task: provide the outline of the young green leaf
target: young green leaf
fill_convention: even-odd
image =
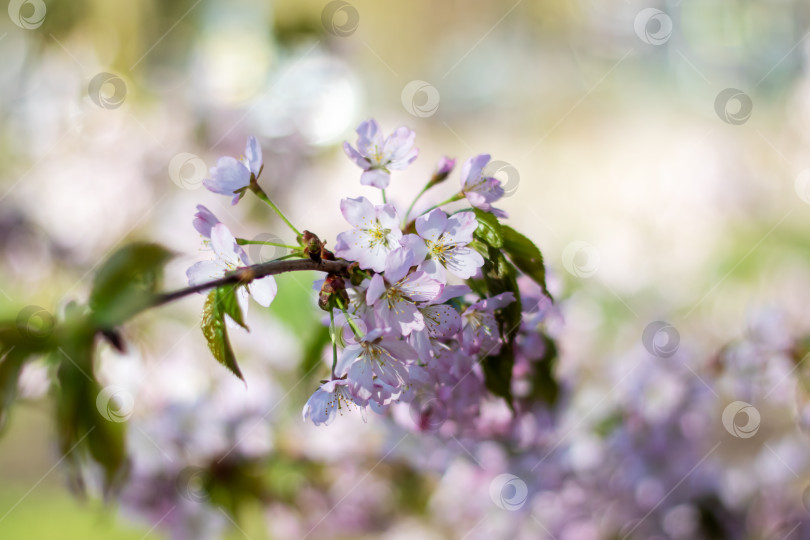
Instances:
[[[94,320],[99,326],[111,328],[123,323],[136,313],[149,306],[157,289],[163,268],[172,255],[170,251],[156,244],[137,243],[126,246],[113,253],[102,265],[96,273],[89,301]]]
[[[238,324],[247,330],[249,329],[243,319],[243,313],[239,305],[236,293],[237,290],[240,285],[236,284],[234,285],[226,285],[218,288],[219,301],[225,314],[226,314]]]
[[[472,208],[478,221],[478,226],[474,234],[474,238],[478,239],[491,247],[500,248],[503,246],[503,238],[501,226],[496,216],[491,213],[483,211],[477,208]]]
[[[201,327],[208,344],[209,348],[215,359],[228,369],[236,376],[244,382],[244,378],[238,365],[229,341],[225,319],[225,313],[223,299],[224,294],[218,287],[209,293],[204,306]]]
[[[501,230],[503,238],[503,249],[515,266],[535,281],[542,289],[545,294],[551,298],[546,286],[544,261],[540,251],[531,240],[507,225],[501,225]]]

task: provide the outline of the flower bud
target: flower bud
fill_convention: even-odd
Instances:
[[[318,236],[306,230],[302,234],[302,240],[306,251],[310,259],[316,262],[321,262],[321,255],[323,244],[318,237]]]
[[[437,164],[437,166],[428,184],[428,188],[442,182],[447,178],[454,168],[455,164],[455,160],[447,157],[442,157]]]
[[[345,282],[341,276],[331,273],[327,275],[319,295],[318,306],[325,311],[330,311],[336,308],[348,307],[349,301],[348,295],[345,289]]]

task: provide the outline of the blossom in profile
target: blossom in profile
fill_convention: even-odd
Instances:
[[[235,205],[243,195],[245,190],[250,184],[252,178],[258,178],[262,168],[262,152],[257,140],[254,136],[248,136],[244,157],[238,159],[228,156],[219,158],[215,167],[210,168],[211,178],[204,179],[203,184],[206,188],[215,193],[232,196],[232,204]]]
[[[500,216],[505,215],[502,211],[492,208],[491,203],[503,197],[504,193],[500,180],[485,175],[484,169],[491,159],[490,154],[482,154],[470,158],[463,163],[461,170],[461,178],[462,192],[472,206],[488,212],[492,212]]]
[[[364,171],[361,176],[361,184],[373,186],[382,189],[386,189],[390,182],[390,170],[403,170],[418,157],[418,149],[414,148],[415,132],[404,126],[397,127],[392,134],[385,139],[376,121],[372,119],[361,123],[356,131],[358,135],[355,149],[348,142],[344,142],[344,152],[351,159]]]

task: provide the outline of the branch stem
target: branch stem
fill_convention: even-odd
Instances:
[[[319,262],[308,259],[297,259],[281,261],[276,260],[240,268],[221,278],[170,292],[157,295],[152,303],[148,307],[156,307],[189,295],[225,285],[241,283],[247,284],[254,280],[267,276],[297,271],[317,271],[337,274],[348,277],[347,269],[350,263],[342,260],[334,261],[323,260]]]
[[[254,179],[250,184],[249,187],[254,194],[260,199],[270,206],[276,213],[290,228],[297,236],[301,236],[301,232],[292,225],[292,224],[276,205],[272,201],[269,197]]]

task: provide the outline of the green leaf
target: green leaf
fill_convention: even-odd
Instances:
[[[482,273],[488,292],[487,296],[494,296],[506,292],[513,292],[516,301],[503,308],[500,312],[499,319],[501,323],[501,334],[504,339],[511,342],[519,328],[521,317],[522,305],[520,293],[517,282],[517,270],[506,258],[500,250],[490,247],[488,256],[482,269]]]
[[[8,417],[10,408],[17,396],[18,382],[19,376],[26,358],[26,353],[21,349],[17,350],[13,347],[0,353],[0,430],[2,430]]]
[[[93,313],[93,319],[100,326],[110,328],[117,326],[151,304],[162,274],[163,267],[173,255],[165,248],[155,244],[135,243],[121,248],[108,258],[97,271],[94,281],[89,303]]]
[[[82,458],[88,453],[104,472],[105,494],[120,486],[127,469],[126,438],[126,416],[116,415],[116,404],[110,402],[95,376],[93,356],[94,350],[94,331],[82,318],[68,321],[70,331],[60,345],[59,349],[51,354],[52,362],[58,365],[57,378],[59,385],[56,400],[56,422],[61,450],[64,457],[73,467],[73,482],[78,486],[83,485],[79,469]]]
[[[244,382],[244,378],[238,365],[229,341],[225,319],[225,313],[223,299],[226,293],[222,292],[221,288],[216,288],[209,293],[204,306],[201,327],[211,352],[217,361],[227,368],[236,376]]]
[[[478,221],[478,227],[474,233],[474,237],[491,247],[500,249],[503,245],[502,227],[496,216],[491,213],[483,211],[477,208],[472,208]]]
[[[531,240],[507,225],[501,225],[501,230],[503,237],[503,249],[507,254],[514,265],[531,278],[540,286],[545,294],[551,298],[546,286],[545,270],[543,258],[540,251]]]
[[[511,343],[504,343],[501,350],[498,355],[485,357],[481,362],[486,388],[495,395],[505,399],[510,408],[514,410],[513,398],[511,390],[511,385],[514,362],[514,356]]]
[[[225,314],[227,315],[246,330],[250,330],[249,329],[243,319],[243,313],[239,305],[237,298],[236,291],[240,285],[237,284],[233,285],[228,285],[218,288],[219,293],[219,301]]]
[[[556,404],[560,394],[560,386],[554,375],[554,371],[558,354],[556,343],[548,336],[544,334],[542,336],[545,348],[543,356],[539,359],[532,362],[532,370],[531,381],[532,385],[531,392],[531,396],[551,406]]]

